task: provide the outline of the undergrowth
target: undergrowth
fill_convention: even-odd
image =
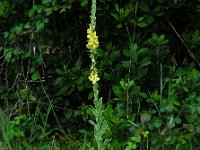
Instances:
[[[196,0],[191,1],[187,0],[131,0],[127,1],[95,0],[64,0],[60,1],[54,0],[31,1],[19,0],[0,0],[0,150],[89,150],[93,149],[104,150],[131,150],[136,149],[159,150],[178,149],[189,150],[196,150],[200,149],[199,141],[200,137],[200,55],[199,50],[200,36],[199,31],[200,23],[199,19],[200,2]]]

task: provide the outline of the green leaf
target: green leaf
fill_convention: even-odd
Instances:
[[[163,13],[161,10],[162,5],[161,7],[161,5],[158,5],[154,8],[153,13],[155,16],[161,16]]]
[[[28,93],[28,89],[21,89],[20,92],[20,94],[24,95],[24,94]]]
[[[147,53],[148,49],[149,48],[142,48],[137,51],[137,55],[140,56],[146,53]]]
[[[57,85],[61,83],[63,81],[63,77],[60,77],[56,79],[54,83]]]
[[[33,17],[33,16],[35,13],[37,9],[37,6],[35,4],[28,12],[28,17]]]
[[[51,2],[51,0],[42,0],[42,4],[47,4]]]
[[[175,123],[177,124],[181,124],[181,119],[178,117],[177,116],[174,120]]]
[[[165,44],[170,40],[166,39],[165,40],[165,35],[163,34],[161,35],[160,35],[157,41],[160,45]]]
[[[135,137],[131,137],[131,140],[136,143],[142,142],[141,141],[141,136],[133,136]]]
[[[161,125],[161,120],[157,118],[153,120],[154,127],[159,128]]]
[[[121,79],[120,84],[123,89],[126,89],[126,84],[123,79],[122,81]]]
[[[92,99],[94,95],[93,91],[88,94],[88,99],[91,100],[92,100]]]
[[[105,71],[104,76],[104,78],[108,80],[112,79],[113,77],[114,76],[110,73],[106,73]]]
[[[121,15],[121,19],[123,20],[126,19],[130,12],[130,10],[126,8],[123,12],[124,13],[119,14]]]
[[[189,114],[185,116],[188,123],[194,123],[198,117],[198,114],[194,114],[196,113],[192,114]]]
[[[150,103],[154,104],[155,103],[153,98],[149,98],[146,100],[149,104]]]
[[[14,30],[17,35],[23,34],[22,33],[23,27],[21,23],[20,25],[16,26],[15,26]]]
[[[51,8],[46,8],[45,11],[47,16],[51,15],[53,11],[53,9]]]
[[[142,59],[140,66],[141,68],[144,67],[145,67],[151,64],[150,58],[146,57],[147,58]]]
[[[152,16],[150,16],[148,17],[146,22],[149,24],[152,24],[154,21],[154,17]]]
[[[194,126],[190,126],[186,129],[190,132],[194,132],[195,128]]]
[[[149,135],[149,132],[147,131],[143,132],[142,133],[145,138]]]
[[[145,12],[150,12],[150,9],[148,5],[147,4],[149,3],[141,2],[139,5],[139,9],[140,7],[142,11],[143,10]]]
[[[146,93],[144,92],[139,92],[138,95],[143,98],[147,98],[148,97]]]
[[[40,20],[36,22],[36,30],[39,31],[43,30],[44,28],[44,22],[41,20]]]
[[[159,38],[157,34],[156,33],[152,33],[152,38],[154,41],[158,41],[158,37]]]
[[[124,67],[129,69],[132,68],[132,63],[129,61],[122,61],[122,64]]]
[[[131,55],[131,51],[128,49],[123,49],[123,53],[126,57],[130,57]]]
[[[117,27],[118,28],[122,28],[122,24],[121,23],[117,24],[116,28]]]
[[[168,118],[167,127],[171,129],[175,127],[175,124],[173,116],[172,116]]]
[[[189,89],[187,87],[183,86],[183,90],[188,93],[189,91]]]
[[[9,34],[9,32],[4,32],[4,38],[8,38]]]
[[[37,71],[33,72],[33,73],[31,77],[33,81],[35,81],[39,79],[39,75],[38,71]]]
[[[136,24],[138,25],[136,26],[143,27],[141,28],[146,27],[149,25],[147,23],[143,21],[144,22],[140,22]]]
[[[109,57],[110,57],[110,60],[113,61],[117,60],[120,56],[120,51],[118,50],[114,50],[116,51],[112,51]]]
[[[75,64],[75,68],[78,70],[82,69],[81,68],[82,63],[80,59],[78,59]]]
[[[193,32],[192,36],[192,40],[193,42],[197,42],[199,39],[199,30],[195,30],[197,31]]]
[[[135,147],[137,147],[135,143],[130,142],[126,143],[128,144],[125,149],[126,150],[133,150],[137,148]]]
[[[19,94],[22,99],[27,99],[29,94],[29,93],[28,89],[24,89],[20,90]]]
[[[18,55],[22,53],[21,49],[17,47],[17,48],[14,49],[13,52],[14,55]]]
[[[177,1],[179,0],[174,0],[174,4],[177,4]]]
[[[58,68],[57,67],[56,72],[57,74],[62,75],[64,74],[64,71]]]
[[[134,84],[134,80],[130,80],[132,81],[129,81],[127,85],[129,86],[126,88],[129,88],[133,86]]]
[[[66,7],[64,7],[60,10],[60,14],[65,12],[66,11]]]
[[[180,77],[186,74],[185,73],[185,72],[183,68],[178,68],[175,73],[178,77]]]
[[[29,100],[34,101],[36,101],[36,97],[32,95],[29,95]]]
[[[29,22],[25,24],[24,27],[25,29],[29,29],[31,27]]]
[[[117,4],[115,4],[115,9],[119,14],[120,12],[119,5]]]
[[[12,49],[11,48],[8,48],[4,49],[5,60],[6,62],[10,62],[12,54]]]
[[[88,0],[81,0],[81,6],[84,7],[88,4]]]
[[[111,17],[112,15],[116,21],[120,21],[120,19],[119,15],[115,13],[111,13]]]

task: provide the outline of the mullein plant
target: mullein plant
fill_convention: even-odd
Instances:
[[[96,61],[95,57],[97,52],[97,48],[99,47],[98,35],[97,37],[95,29],[96,25],[96,0],[92,0],[91,12],[90,21],[91,21],[89,27],[87,31],[87,35],[88,41],[87,46],[91,60],[91,68],[90,66],[91,72],[89,77],[88,77],[90,81],[91,81],[93,85],[94,101],[94,107],[91,108],[91,110],[95,118],[95,121],[91,120],[89,121],[94,127],[94,134],[95,140],[97,144],[98,150],[102,150],[106,149],[107,144],[108,140],[103,138],[103,136],[105,133],[108,127],[108,125],[104,117],[103,116],[104,106],[102,102],[102,98],[98,98],[99,91],[98,88],[98,83],[97,83],[100,79],[98,76],[98,71],[96,67]]]

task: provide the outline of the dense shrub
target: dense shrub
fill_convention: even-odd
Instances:
[[[99,40],[99,47],[96,54],[96,65],[100,79],[98,87],[100,97],[102,97],[102,117],[108,126],[103,137],[108,140],[106,149],[124,149],[128,150],[135,149],[195,149],[199,149],[200,129],[200,61],[200,35],[199,31],[200,23],[200,2],[196,0],[134,0],[124,1],[98,0],[97,4],[96,21],[96,30]],[[88,79],[90,72],[90,62],[89,51],[86,47],[87,41],[87,32],[90,22],[91,1],[85,0],[49,0],[35,1],[15,0],[11,1],[1,0],[0,5],[0,135],[0,148],[19,149],[53,149],[88,149],[97,147],[91,120],[95,120],[92,85]]]

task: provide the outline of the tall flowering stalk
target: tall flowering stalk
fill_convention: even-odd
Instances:
[[[106,149],[106,145],[108,141],[107,139],[105,140],[103,139],[103,135],[104,135],[108,127],[108,125],[103,116],[104,106],[102,102],[102,98],[99,99],[98,96],[99,92],[98,87],[98,83],[97,83],[100,79],[98,76],[98,71],[96,67],[96,60],[95,58],[97,51],[96,51],[99,46],[98,35],[97,37],[95,29],[96,25],[96,0],[92,0],[91,13],[91,14],[90,18],[91,22],[87,31],[87,36],[88,40],[87,47],[89,49],[91,61],[91,68],[90,66],[91,72],[89,77],[88,77],[90,81],[91,81],[93,85],[94,99],[94,106],[95,107],[91,108],[93,114],[95,118],[95,121],[91,120],[89,121],[94,127],[94,134],[95,140],[97,144],[98,150],[102,150]]]

